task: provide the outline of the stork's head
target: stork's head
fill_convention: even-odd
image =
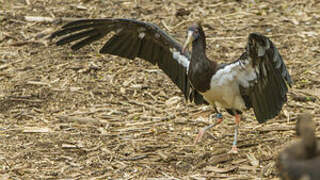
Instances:
[[[187,33],[187,38],[183,46],[183,52],[196,41],[200,40],[201,39],[205,40],[205,35],[200,22],[197,22],[193,24],[188,28]],[[205,43],[204,40],[203,42]]]

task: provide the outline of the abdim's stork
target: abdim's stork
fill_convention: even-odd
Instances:
[[[315,132],[315,123],[313,122],[311,114],[306,113],[298,115],[296,125],[296,130],[297,134],[301,139],[293,144],[292,144],[282,151],[280,152],[276,163],[279,173],[280,177],[285,180],[299,180],[303,179],[314,180],[320,180],[320,173],[319,169],[320,165],[320,141],[316,139]]]
[[[128,58],[133,59],[139,57],[159,66],[183,92],[186,99],[194,102],[197,104],[209,103],[215,108],[218,119],[215,125],[222,121],[222,117],[216,107],[217,105],[225,109],[231,114],[235,116],[236,126],[232,152],[237,152],[236,144],[241,112],[246,109],[253,108],[257,119],[261,123],[276,116],[281,110],[283,105],[287,100],[286,95],[288,91],[287,83],[290,86],[292,82],[289,74],[279,52],[271,41],[266,37],[258,33],[250,33],[245,51],[238,60],[228,64],[220,64],[215,61],[209,60],[206,55],[206,43],[205,34],[199,22],[189,26],[187,40],[183,46],[172,37],[155,25],[140,21],[129,19],[84,19],[68,23],[63,26],[61,30],[54,32],[50,37],[65,36],[57,41],[56,45],[63,45],[74,41],[78,41],[71,46],[72,50],[77,50],[85,46],[106,36],[109,32],[114,31],[116,34],[109,39],[100,50],[100,53],[106,53]],[[206,129],[215,126],[212,125],[201,130],[196,140],[198,141]],[[186,47],[193,45],[191,54]]]

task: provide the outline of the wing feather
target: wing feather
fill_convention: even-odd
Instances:
[[[187,75],[190,58],[189,52],[182,52],[182,46],[172,37],[155,25],[131,19],[107,19],[84,19],[68,23],[59,30],[55,32],[51,35],[51,38],[63,37],[56,42],[57,45],[62,45],[74,42],[76,42],[71,46],[72,50],[77,50],[93,42],[101,39],[111,32],[116,32],[103,46],[100,50],[100,53],[106,53],[132,59],[138,57],[146,60],[153,64],[157,64],[183,92],[186,99],[196,101],[197,103],[204,102],[202,95],[198,93],[190,98],[191,87]]]
[[[72,51],[73,50],[77,50],[93,42],[102,38],[103,36],[100,34],[95,34],[93,35],[88,37],[82,40],[71,46]]]
[[[57,45],[62,45],[67,44],[71,42],[76,41],[83,38],[88,36],[92,36],[97,35],[97,32],[94,30],[85,30],[87,31],[83,31],[72,35],[67,37],[65,37],[59,40],[59,44],[58,42]]]
[[[288,86],[291,87],[292,83],[291,77],[281,56],[279,52],[273,43],[270,39],[258,33],[251,33],[249,36],[245,54],[246,59],[249,59],[251,64],[256,70],[257,76],[257,80],[248,87],[240,87],[243,98],[246,102],[246,104],[250,104],[253,108],[257,119],[260,123],[264,122],[278,115],[287,99]]]

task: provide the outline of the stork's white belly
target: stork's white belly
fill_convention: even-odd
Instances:
[[[243,62],[236,62],[232,64],[226,65],[224,68],[220,69],[212,76],[210,84],[210,89],[202,94],[207,101],[211,104],[215,104],[224,108],[230,108],[240,110],[246,109],[245,103],[240,93],[239,85],[246,88],[250,86],[250,83],[254,81],[257,77],[255,69],[250,65],[248,61]]]
[[[224,83],[218,85],[215,81],[211,81],[211,89],[203,93],[202,94],[207,101],[211,104],[214,104],[224,108],[230,108],[239,110],[243,110],[245,109],[245,105],[244,101],[240,95],[239,84],[234,81],[227,81]]]

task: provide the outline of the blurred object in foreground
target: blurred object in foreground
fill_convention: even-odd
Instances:
[[[285,180],[320,180],[320,141],[317,140],[315,136],[315,124],[312,119],[312,115],[308,113],[303,113],[305,114],[301,114],[297,117],[296,128],[296,132],[300,139],[299,141],[289,146],[281,152],[279,154],[277,161],[277,166],[279,173],[280,177]]]

